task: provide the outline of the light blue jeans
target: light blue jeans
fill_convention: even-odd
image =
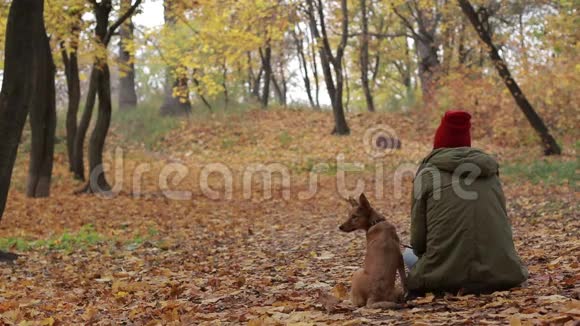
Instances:
[[[406,247],[403,253],[403,259],[405,264],[409,270],[411,270],[418,260],[418,257],[414,254],[412,249]]]

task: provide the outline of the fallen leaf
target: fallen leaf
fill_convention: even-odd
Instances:
[[[343,300],[347,298],[348,298],[348,290],[344,284],[342,283],[338,283],[333,287],[332,292],[333,296],[334,296],[339,299]]]
[[[425,304],[433,302],[435,298],[435,295],[431,293],[427,293],[425,296],[425,297],[415,299],[415,300],[412,301],[417,304]]]
[[[322,292],[319,292],[318,300],[322,305],[325,309],[327,312],[331,312],[335,310],[336,306],[340,303],[340,300],[336,297],[335,296],[321,291]]]

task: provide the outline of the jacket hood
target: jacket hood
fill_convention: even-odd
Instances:
[[[499,168],[497,161],[491,156],[478,149],[467,147],[459,147],[455,148],[441,148],[433,151],[422,161],[422,166],[433,166],[441,170],[453,173],[459,166],[470,172],[475,164],[481,170],[480,177],[486,177],[494,175],[497,175]]]

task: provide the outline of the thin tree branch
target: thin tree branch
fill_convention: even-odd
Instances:
[[[180,20],[183,23],[195,34],[199,34],[199,31],[194,28],[185,18],[181,16],[177,16],[179,21]]]
[[[413,38],[419,39],[423,39],[423,37],[415,31],[415,30],[411,22],[409,22],[407,18],[402,15],[393,5],[392,7],[393,11],[402,21],[405,26],[410,30],[413,35]]]
[[[379,39],[388,39],[402,37],[413,37],[412,35],[405,33],[380,33],[370,32],[366,35]],[[356,37],[364,35],[362,34],[364,33],[356,32],[358,33],[354,33],[348,34],[348,37]]]
[[[322,37],[323,45],[329,61],[334,65],[332,66],[336,66],[336,59],[332,53],[326,28],[325,18],[323,5],[321,0],[318,0],[317,10],[318,12],[320,21]]]
[[[341,33],[341,40],[337,50],[336,57],[336,61],[340,61],[343,58],[345,50],[347,44],[348,32],[348,26],[349,22],[348,15],[347,0],[342,0],[341,3],[342,20],[341,27],[342,28]]]
[[[118,28],[128,19],[133,15],[139,5],[141,4],[142,0],[136,0],[134,4],[122,15],[110,26],[104,40],[104,44],[107,45],[110,41],[110,40],[115,33]],[[92,0],[95,1],[96,4],[96,0]]]
[[[150,43],[155,49],[158,53],[161,59],[167,66],[171,66],[172,64],[164,55],[162,50],[157,43],[156,43],[147,36],[146,33],[137,27],[135,27],[135,31],[141,34],[143,37],[146,43]]]

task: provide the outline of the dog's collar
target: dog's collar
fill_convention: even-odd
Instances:
[[[376,220],[372,222],[371,221],[370,227],[372,227],[378,224],[379,223],[386,221],[384,220]]]

